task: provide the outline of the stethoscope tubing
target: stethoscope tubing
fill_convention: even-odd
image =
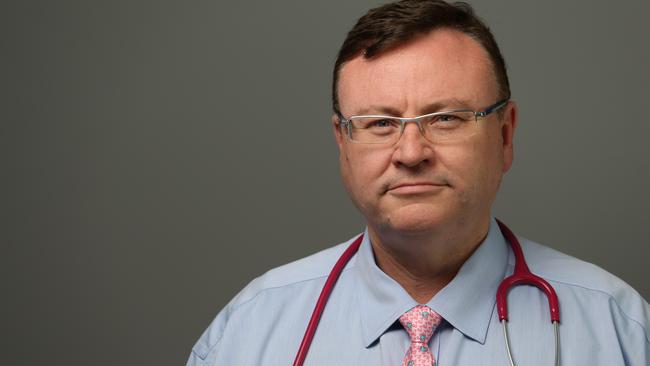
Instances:
[[[554,326],[555,336],[555,366],[559,365],[559,333],[558,326],[560,318],[559,303],[557,296],[553,288],[548,282],[532,273],[527,266],[520,243],[512,231],[501,221],[496,220],[505,239],[509,242],[515,257],[515,268],[513,274],[502,281],[497,290],[497,309],[500,321],[503,325],[507,353],[511,366],[515,366],[510,347],[507,326],[508,319],[507,298],[508,291],[513,287],[523,284],[534,285],[544,292],[548,298],[551,320]],[[323,287],[313,311],[294,361],[293,366],[302,366],[306,357],[330,294],[345,266],[358,250],[363,239],[362,233],[348,247],[334,265]]]
[[[361,244],[363,237],[362,233],[344,252],[335,264],[329,275],[318,299],[307,327],[306,331],[295,358],[293,366],[302,366],[321,318],[324,308],[330,296],[332,290],[342,271],[345,266],[358,250]]]
[[[548,301],[551,321],[554,327],[555,353],[555,365],[559,366],[559,356],[560,352],[559,343],[559,331],[558,327],[560,319],[559,305],[559,301],[555,291],[551,285],[544,279],[533,274],[528,267],[520,244],[516,236],[504,223],[497,219],[497,222],[504,237],[511,245],[515,259],[515,266],[513,274],[503,280],[499,286],[497,292],[497,309],[500,321],[503,327],[506,349],[509,361],[511,366],[516,366],[513,358],[510,345],[507,325],[508,321],[507,296],[510,289],[516,286],[526,284],[535,286],[545,293]]]
[[[505,278],[498,287],[497,294],[497,309],[500,321],[508,320],[507,297],[508,292],[511,288],[521,284],[529,284],[537,287],[546,294],[549,304],[551,322],[560,322],[559,303],[558,298],[553,288],[547,281],[531,272],[524,257],[523,251],[517,238],[514,234],[504,223],[497,219],[497,222],[506,240],[510,243],[515,259],[515,267],[512,275]]]

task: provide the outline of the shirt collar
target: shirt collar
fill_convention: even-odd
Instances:
[[[492,218],[487,236],[472,255],[463,265],[453,280],[433,297],[427,304],[431,308],[438,313],[450,324],[465,335],[481,343],[485,342],[488,327],[496,302],[496,293],[498,286],[506,274],[508,259],[508,248],[496,221]],[[416,301],[394,280],[377,267],[368,234],[367,228],[356,260],[357,280],[362,328],[365,346],[368,347],[378,338],[405,312],[417,305]]]

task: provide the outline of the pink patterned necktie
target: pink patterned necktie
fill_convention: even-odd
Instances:
[[[441,316],[425,305],[418,305],[407,312],[400,317],[400,323],[404,326],[410,337],[411,343],[402,363],[402,366],[431,366],[435,364],[435,359],[428,346],[428,342],[437,327],[441,321]]]

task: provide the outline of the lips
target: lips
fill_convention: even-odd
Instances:
[[[448,185],[436,182],[404,182],[393,185],[389,186],[387,192],[394,194],[405,195],[410,194],[414,194],[431,193],[439,190]]]

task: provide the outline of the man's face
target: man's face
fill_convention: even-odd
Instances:
[[[416,124],[408,123],[399,141],[393,144],[367,144],[351,142],[338,126],[338,119],[333,117],[334,129],[340,152],[340,169],[345,186],[355,204],[365,216],[370,226],[380,230],[395,230],[401,233],[430,231],[448,224],[463,225],[481,220],[486,222],[503,173],[508,170],[512,162],[512,136],[516,122],[515,104],[509,103],[504,109],[503,117],[495,113],[479,121],[476,134],[459,141],[432,144],[421,135]],[[464,34],[453,30],[441,29],[427,34],[371,60],[358,56],[344,64],[340,71],[338,92],[341,112],[344,117],[356,115],[378,114],[411,117],[438,111],[465,108],[480,111],[498,101],[498,88],[490,60],[485,50],[475,40]]]

